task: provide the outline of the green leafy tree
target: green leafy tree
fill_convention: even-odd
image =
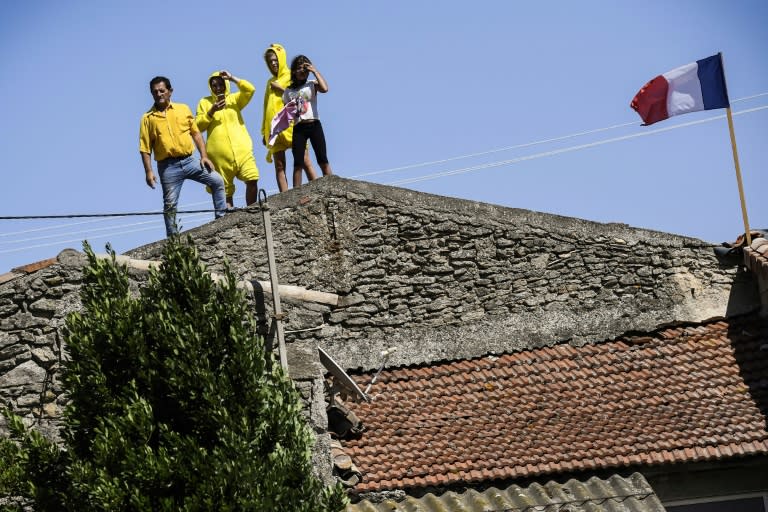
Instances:
[[[66,338],[69,354],[62,380],[70,398],[62,432],[64,446],[60,449],[36,432],[25,428],[19,418],[6,411],[12,438],[0,442],[0,489],[4,494],[28,497],[37,511],[339,511],[347,501],[340,486],[326,488],[312,475],[310,458],[312,435],[302,416],[302,399],[257,335],[248,303],[227,265],[223,282],[215,284],[201,263],[191,240],[172,239],[167,243],[161,268],[151,272],[138,297],[131,293],[127,269],[116,264],[113,251],[111,259],[97,259],[86,243],[85,250],[89,260],[81,293],[83,310],[67,317]]]

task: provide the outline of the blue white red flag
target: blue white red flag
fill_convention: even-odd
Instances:
[[[676,115],[705,110],[729,108],[729,101],[725,81],[721,56],[718,54],[680,67],[656,77],[643,86],[633,99],[630,105],[641,116],[646,126]]]

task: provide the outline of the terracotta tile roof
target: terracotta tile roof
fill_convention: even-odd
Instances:
[[[11,270],[12,272],[25,273],[32,273],[52,265],[57,262],[57,258],[53,257],[24,265]]]
[[[438,497],[432,494],[419,498],[409,496],[400,501],[389,499],[376,503],[365,501],[347,506],[346,512],[442,512],[446,511],[477,512],[485,512],[492,510],[515,512],[528,512],[557,510],[575,512],[583,512],[599,510],[606,512],[664,512],[664,508],[651,487],[641,474],[635,473],[626,478],[616,475],[604,480],[594,477],[582,482],[572,479],[563,484],[551,481],[543,485],[535,484],[525,488],[515,485],[501,489],[491,488],[481,492],[470,490],[461,494],[447,492]]]
[[[58,258],[50,258],[48,259],[42,260],[14,268],[9,272],[0,275],[0,283],[3,283],[24,275],[29,274],[48,267],[56,263]]]
[[[382,371],[371,390],[372,402],[349,405],[367,428],[360,439],[345,441],[344,447],[364,476],[356,491],[420,488],[577,471],[700,461],[768,453],[768,431],[764,414],[768,414],[768,321],[755,315],[662,330],[649,334],[579,347],[566,344],[503,355]],[[372,373],[355,377],[362,389],[371,381]]]
[[[768,279],[768,240],[762,237],[753,238],[750,246],[744,248],[744,263],[747,268],[759,276],[763,279]]]

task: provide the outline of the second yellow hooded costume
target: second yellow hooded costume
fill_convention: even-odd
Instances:
[[[264,53],[265,62],[266,60],[267,52],[272,51],[276,54],[278,61],[278,70],[277,75],[273,74],[267,81],[265,89],[263,115],[261,132],[265,141],[269,141],[271,122],[276,113],[283,109],[282,93],[274,91],[270,85],[273,82],[277,82],[281,87],[286,88],[290,85],[291,79],[285,50],[283,46],[274,42]],[[292,146],[292,126],[280,134],[272,146],[268,146],[267,162],[273,162],[272,154],[275,152],[290,150]]]
[[[253,154],[253,144],[242,117],[241,111],[248,105],[255,91],[255,87],[247,80],[241,79],[237,82],[238,91],[231,94],[229,80],[224,80],[226,106],[209,117],[209,111],[217,99],[210,85],[210,79],[221,75],[216,71],[209,78],[208,82],[211,95],[201,99],[197,105],[196,123],[199,129],[207,132],[206,150],[216,169],[224,178],[226,196],[231,197],[236,189],[233,181],[235,177],[245,182],[259,179],[259,173]]]

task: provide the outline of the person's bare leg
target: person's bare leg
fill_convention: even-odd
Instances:
[[[246,205],[248,206],[256,202],[258,198],[258,180],[252,180],[246,182],[246,195],[245,193],[246,201]]]
[[[293,188],[296,188],[301,186],[302,182],[302,168],[303,167],[299,166],[298,167],[294,167],[293,172]]]
[[[226,196],[226,200],[227,208],[231,208],[230,209],[234,207],[233,202],[233,196]]]
[[[318,178],[314,169],[309,155],[309,151],[306,151],[304,156],[303,167],[307,177],[308,181],[312,181]]]
[[[273,153],[273,156],[275,168],[277,182],[279,191],[283,192],[289,189],[288,184],[286,176],[286,158],[285,151],[281,151]]]
[[[333,175],[331,167],[329,163],[325,163],[323,164],[319,164],[319,165],[324,176]]]

